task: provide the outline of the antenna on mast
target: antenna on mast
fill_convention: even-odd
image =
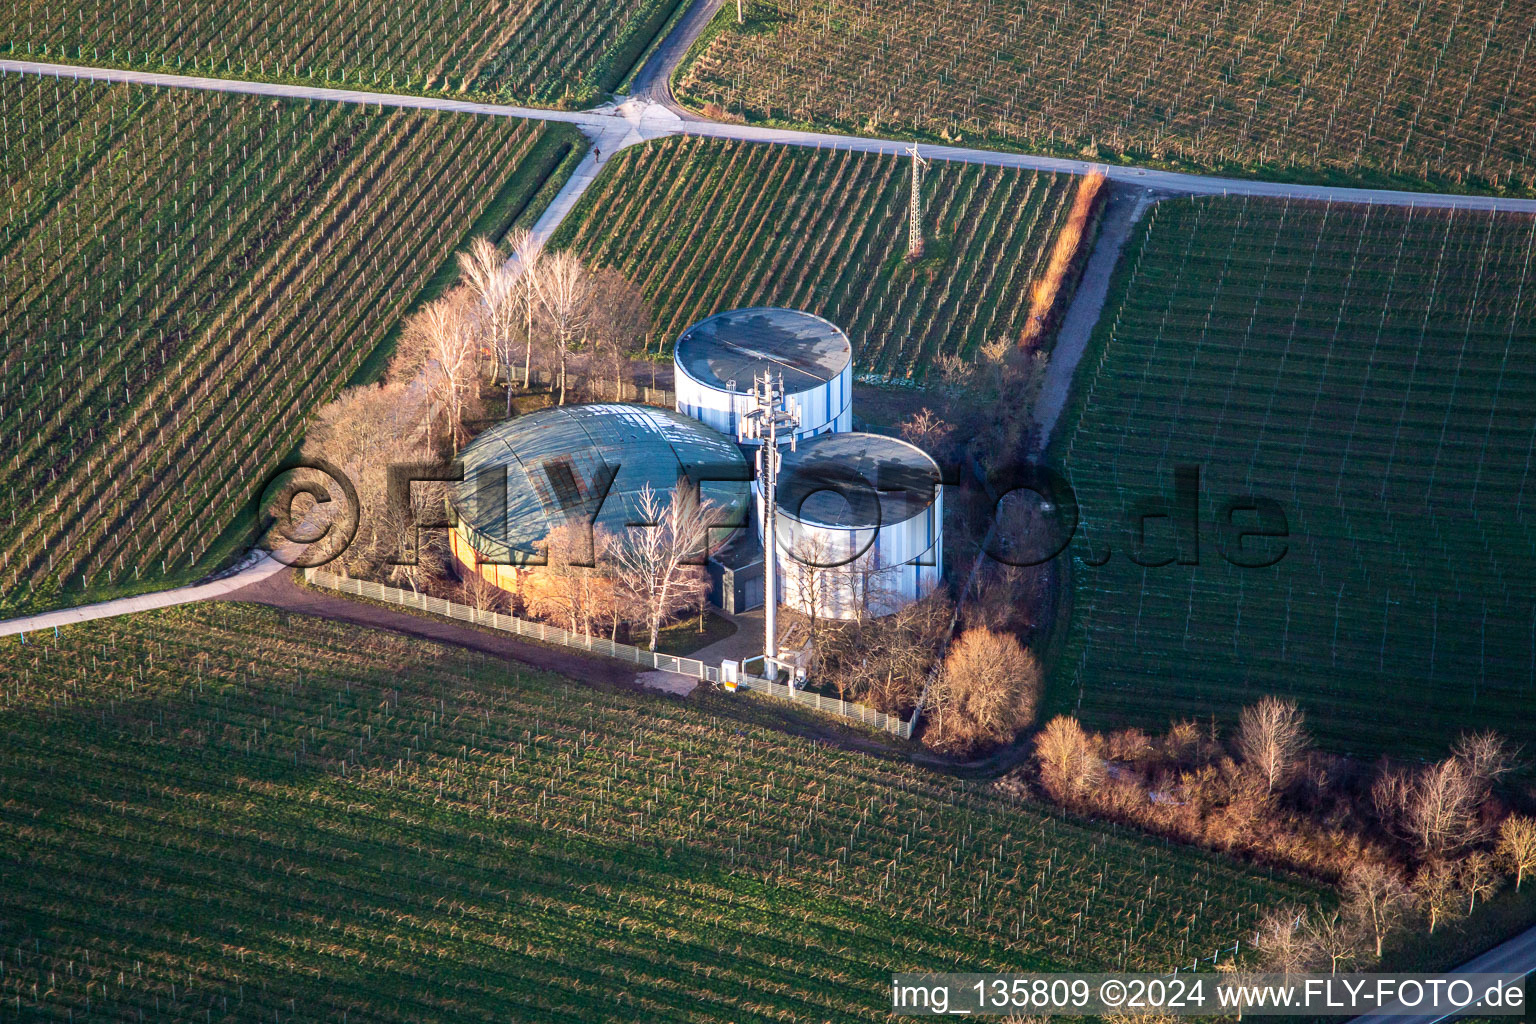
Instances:
[[[781,467],[780,446],[787,442],[792,451],[796,446],[796,432],[801,422],[798,403],[786,403],[782,376],[767,371],[755,377],[747,404],[738,419],[738,439],[741,443],[757,445],[756,465],[762,496],[765,610],[764,643],[764,674],[779,667],[776,624],[777,598],[776,502],[778,474]]]
[[[921,169],[930,162],[921,156],[917,145],[906,148],[912,158],[911,191],[909,213],[909,258],[914,259],[922,257],[924,250],[924,241],[922,225],[921,194]]]

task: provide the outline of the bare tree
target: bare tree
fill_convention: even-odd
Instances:
[[[461,279],[482,304],[481,321],[493,360],[492,377],[507,382],[506,415],[511,413],[510,375],[513,361],[517,327],[521,311],[518,299],[520,284],[518,270],[510,266],[499,248],[482,236],[474,238],[468,250],[458,255]]]
[[[1012,634],[996,633],[982,626],[966,630],[952,645],[930,690],[930,697],[937,697],[938,714],[934,717],[930,743],[945,749],[968,751],[981,744],[1006,742],[1033,721],[1041,683],[1041,673],[1035,657]]]
[[[1516,748],[1492,729],[1479,732],[1462,734],[1453,748],[1453,754],[1464,763],[1469,773],[1486,793],[1505,775],[1514,769],[1518,752]]]
[[[613,536],[603,529],[577,520],[558,525],[551,530],[546,543],[546,564],[530,569],[524,588],[527,607],[536,616],[559,619],[571,632],[594,636],[594,624],[615,621],[617,597],[611,557]]]
[[[623,401],[624,372],[635,349],[651,329],[651,310],[640,289],[615,268],[603,268],[592,274],[589,303],[590,310],[587,334],[593,350],[595,367],[599,375],[614,382],[613,401]]]
[[[954,608],[946,591],[940,590],[918,601],[905,604],[892,614],[873,621],[879,626],[868,648],[868,696],[880,709],[892,712],[911,703],[934,664],[941,640],[949,634]]]
[[[589,315],[590,278],[579,259],[570,251],[562,251],[541,260],[541,269],[532,282],[542,310],[550,324],[557,355],[558,404],[565,405],[567,391],[567,371],[570,352],[578,343],[588,323]]]
[[[460,587],[460,592],[465,602],[471,607],[483,612],[501,612],[506,609],[509,596],[507,592],[494,584],[477,568],[466,568]]]
[[[1344,879],[1345,911],[1368,930],[1373,938],[1376,958],[1380,960],[1385,937],[1391,932],[1403,909],[1412,902],[1412,894],[1393,868],[1376,861],[1362,861],[1352,866]]]
[[[833,681],[843,699],[857,699],[888,713],[905,713],[914,703],[936,661],[938,648],[949,633],[954,609],[946,590],[940,589],[922,599],[902,605],[890,614],[858,621],[842,620],[823,621],[811,635],[811,669],[815,676]],[[803,644],[808,619],[806,628],[786,639],[786,649]],[[926,715],[931,723],[937,712],[930,702]],[[796,614],[783,617],[799,624],[803,616]]]
[[[701,601],[708,590],[708,579],[700,564],[715,517],[713,504],[700,501],[694,489],[681,480],[668,498],[662,498],[647,484],[638,495],[635,513],[643,525],[631,526],[614,546],[614,561],[619,586],[642,610],[649,637],[649,650],[656,650],[661,626],[673,616]]]
[[[813,642],[817,636],[819,619],[832,608],[835,597],[835,574],[831,566],[835,559],[831,543],[824,534],[817,532],[784,531],[781,527],[777,542],[789,557],[783,560],[781,575],[785,592],[791,603],[807,616],[809,632]]]
[[[393,382],[380,386],[367,386],[349,389],[319,410],[303,444],[305,455],[329,462],[345,473],[355,486],[359,504],[357,533],[340,557],[339,568],[349,572],[361,572],[379,566],[393,548],[394,536],[387,519],[388,465],[418,460],[426,420],[424,390],[420,385]]]
[[[1459,885],[1468,896],[1468,913],[1475,910],[1478,899],[1490,896],[1497,890],[1499,880],[1496,858],[1491,854],[1482,850],[1472,850],[1458,864]]]
[[[1245,1009],[1254,1004],[1254,999],[1250,994],[1258,976],[1257,972],[1244,969],[1242,963],[1235,958],[1217,962],[1214,969],[1222,976],[1217,982],[1218,986],[1227,988],[1232,994],[1231,998],[1237,1021],[1242,1021]]]
[[[1294,702],[1266,696],[1255,705],[1245,708],[1241,716],[1237,744],[1240,755],[1260,773],[1271,792],[1286,779],[1307,742],[1303,725],[1304,717]]]
[[[1159,1010],[1150,1009],[1124,1010],[1117,1013],[1105,1013],[1102,1018],[1107,1024],[1179,1024],[1180,1019],[1177,1015]],[[1050,1018],[1038,1018],[1048,1022]]]
[[[1430,934],[1443,922],[1461,916],[1465,910],[1464,895],[1458,885],[1457,871],[1445,861],[1434,860],[1424,866],[1415,878],[1413,889],[1420,908],[1426,916]]]
[[[1104,777],[1104,766],[1090,738],[1074,718],[1059,716],[1050,721],[1036,738],[1036,755],[1043,785],[1053,797],[1063,800],[1075,800],[1088,794]]]
[[[1317,916],[1308,922],[1305,928],[1303,940],[1313,962],[1327,965],[1330,973],[1338,973],[1341,967],[1351,963],[1359,954],[1359,932],[1354,922],[1338,910]]]
[[[524,384],[531,387],[531,363],[535,329],[535,313],[539,305],[537,283],[543,271],[543,241],[529,229],[519,227],[508,237],[515,268],[517,286],[516,301],[524,316],[525,340]]]
[[[1482,839],[1485,832],[1478,823],[1477,814],[1482,787],[1463,760],[1452,757],[1420,769],[1409,777],[1399,776],[1394,788],[1399,807],[1397,818],[1398,828],[1423,854],[1434,856],[1445,854]]]
[[[447,569],[448,557],[441,533],[424,534],[420,527],[421,523],[441,518],[446,500],[446,489],[442,483],[417,482],[410,488],[409,499],[404,508],[393,508],[388,503],[378,516],[388,554],[407,559],[403,562],[387,561],[387,572],[390,583],[406,582],[413,591],[420,593],[433,581],[441,579]]]
[[[1521,815],[1510,815],[1502,824],[1500,829],[1497,850],[1515,876],[1517,892],[1522,884],[1524,875],[1536,870],[1536,819]]]
[[[467,439],[464,424],[466,414],[476,402],[481,324],[479,304],[467,289],[458,288],[431,303],[407,320],[390,372],[396,379],[421,378],[429,399],[440,410],[447,421],[451,440],[455,447]],[[429,411],[427,446],[432,448]]]
[[[940,452],[947,448],[954,432],[954,427],[928,408],[924,407],[899,426],[902,438],[930,453]]]
[[[1291,974],[1306,970],[1309,952],[1304,933],[1305,913],[1292,906],[1280,906],[1267,911],[1260,920],[1254,939],[1255,945],[1266,967],[1280,973]]]

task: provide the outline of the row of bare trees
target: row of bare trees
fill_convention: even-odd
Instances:
[[[509,235],[510,255],[484,237],[476,238],[459,257],[459,284],[407,320],[389,374],[395,380],[421,380],[426,388],[429,446],[435,437],[456,446],[467,440],[469,423],[483,415],[482,398],[487,387],[504,391],[504,415],[511,415],[514,391],[531,383],[535,367],[548,370],[556,402],[619,394],[636,348],[645,340],[651,324],[650,308],[636,286],[611,267],[591,272],[571,251],[546,252],[537,236],[522,228]],[[433,424],[439,421],[445,426],[434,435]]]
[[[1260,859],[1338,882],[1345,900],[1337,912],[1311,913],[1289,907],[1270,916],[1260,929],[1260,945],[1274,970],[1333,969],[1378,957],[1394,930],[1416,923],[1429,931],[1472,910],[1510,877],[1517,888],[1536,870],[1536,819],[1512,811],[1501,794],[1501,782],[1515,769],[1517,750],[1493,731],[1463,734],[1448,757],[1429,764],[1401,765],[1384,761],[1373,768],[1311,749],[1303,714],[1294,702],[1271,697],[1245,709],[1230,740],[1190,722],[1177,722],[1160,738],[1131,729],[1098,736],[1070,717],[1055,717],[1036,735],[1035,762],[1040,787],[1055,801],[1221,850],[1236,850]],[[1023,780],[1016,776],[1005,785],[1016,789]]]
[[[981,624],[965,629],[946,651],[944,645],[953,621],[954,606],[943,589],[921,600],[904,603],[888,614],[847,619],[816,618],[796,611],[785,615],[780,640],[786,648],[802,647],[809,651],[808,672],[813,679],[828,680],[842,699],[860,701],[890,714],[908,714],[925,692],[923,743],[947,755],[966,756],[1012,741],[1019,732],[1034,723],[1043,677],[1037,659],[1011,632],[995,630]]]
[[[341,471],[356,489],[355,530],[349,543],[327,553],[335,557],[328,568],[350,575],[373,578],[422,592],[442,577],[446,554],[440,543],[419,543],[418,523],[441,520],[444,496],[440,485],[415,485],[405,506],[393,508],[388,498],[388,467],[426,461],[432,449],[426,387],[418,380],[407,383],[398,381],[349,389],[318,411],[302,446],[307,460],[328,463]]]
[[[1260,922],[1255,938],[1265,968],[1284,973],[1317,970],[1335,972],[1353,966],[1366,966],[1381,961],[1386,943],[1400,930],[1417,925],[1432,934],[1441,925],[1468,915],[1512,878],[1517,890],[1536,867],[1536,819],[1513,813],[1502,820],[1492,847],[1472,849],[1454,859],[1433,859],[1409,874],[1394,865],[1378,861],[1363,861],[1350,866],[1343,880],[1341,905],[1336,909],[1320,910],[1284,906],[1271,909]]]
[[[811,679],[828,681],[841,699],[858,701],[890,714],[905,715],[916,704],[928,675],[934,668],[954,611],[946,590],[942,588],[925,598],[901,605],[888,615],[842,619],[814,617],[786,609],[781,617],[781,649],[805,648],[809,653],[807,669]]]

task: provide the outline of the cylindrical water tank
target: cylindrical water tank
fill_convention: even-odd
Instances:
[[[787,403],[797,406],[801,419],[798,438],[852,429],[852,350],[847,334],[829,321],[809,313],[782,308],[756,307],[718,313],[690,327],[678,340],[674,349],[676,409],[732,437],[736,434],[738,418],[747,405],[754,379],[767,370],[782,376]]]
[[[784,451],[777,493],[776,540],[780,599],[783,604],[820,617],[847,619],[889,613],[930,593],[942,577],[943,492],[938,465],[926,452],[900,439],[865,433],[825,434],[800,442],[796,451]]]

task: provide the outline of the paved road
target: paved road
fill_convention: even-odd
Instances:
[[[202,601],[227,599],[233,593],[286,571],[287,566],[260,552],[251,563],[238,571],[200,584],[59,610],[0,622],[0,637],[60,628],[69,625]]]
[[[1532,928],[1499,946],[1454,969],[1451,973],[1462,974],[1491,973],[1521,973],[1529,975],[1536,971],[1536,928]],[[1435,1024],[1456,1015],[1433,1013],[1388,1013],[1354,1018],[1357,1024]],[[1530,1017],[1527,1015],[1495,1019],[1522,1020]],[[1474,1011],[1470,1016],[1478,1016]]]
[[[910,143],[904,141],[721,123],[681,116],[663,103],[638,95],[613,106],[574,112],[406,95],[187,76],[116,69],[88,68],[31,61],[0,60],[0,70],[278,97],[451,111],[562,122],[578,125],[592,137],[609,139],[620,148],[650,139],[679,134],[754,142],[904,155]],[[1114,181],[1181,195],[1232,195],[1432,208],[1536,212],[1536,200],[1292,184],[1205,176],[1133,167],[1109,166],[1092,162],[959,147],[923,144],[920,152],[929,159],[1075,174],[1098,170]],[[612,151],[603,147],[604,159]]]

